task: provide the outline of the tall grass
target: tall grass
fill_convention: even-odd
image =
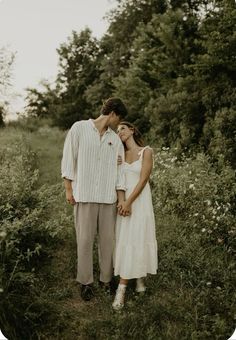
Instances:
[[[39,177],[38,162],[37,156],[30,146],[30,140],[27,135],[19,133],[16,129],[1,130],[1,138],[0,159],[1,163],[0,174],[0,248],[0,259],[1,263],[0,280],[1,289],[0,318],[1,328],[10,339],[29,338],[36,328],[48,315],[52,306],[44,294],[42,277],[39,273],[43,263],[48,261],[55,244],[58,240],[61,231],[60,218],[55,218],[52,213],[62,187],[57,184],[38,186]],[[3,142],[5,137],[5,146]]]
[[[56,129],[41,125],[33,131],[15,127],[10,127],[0,131],[1,153],[1,191],[0,195],[1,223],[1,255],[2,267],[1,276],[2,288],[0,308],[1,328],[10,339],[144,339],[170,340],[175,339],[227,339],[233,332],[235,321],[235,285],[236,271],[234,258],[235,252],[235,171],[225,164],[214,164],[203,154],[194,155],[189,159],[183,155],[179,158],[169,150],[156,150],[156,164],[151,181],[156,221],[159,252],[159,267],[158,274],[147,278],[147,291],[145,295],[136,295],[133,288],[134,282],[130,282],[124,310],[118,314],[111,309],[113,297],[105,294],[97,285],[98,271],[97,247],[94,248],[95,284],[96,298],[87,304],[81,300],[78,286],[75,282],[76,254],[75,236],[71,208],[66,206],[60,176],[60,161],[65,134]]]

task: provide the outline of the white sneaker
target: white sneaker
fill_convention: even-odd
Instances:
[[[124,300],[126,288],[126,285],[120,284],[119,285],[116,291],[116,295],[114,301],[112,305],[113,309],[118,310],[122,309],[124,306]]]
[[[145,292],[146,290],[146,289],[143,278],[138,278],[136,281],[136,292]]]

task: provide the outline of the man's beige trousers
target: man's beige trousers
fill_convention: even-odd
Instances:
[[[112,204],[94,203],[77,203],[74,207],[75,227],[76,231],[77,249],[77,276],[76,280],[82,284],[85,285],[89,284],[93,282],[93,245],[96,234],[98,233],[98,249],[100,272],[100,281],[105,282],[110,282],[113,274],[113,260],[112,262],[115,237],[115,226],[117,210],[116,207],[116,203]]]

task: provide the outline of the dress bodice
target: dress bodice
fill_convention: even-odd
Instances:
[[[139,158],[131,163],[124,162],[123,166],[126,182],[126,187],[128,191],[129,191],[134,188],[134,187],[137,183],[140,177],[140,173],[142,168],[142,165],[143,153],[146,148],[150,148],[149,146],[145,146],[139,153],[138,152]],[[145,186],[149,186],[148,182]]]

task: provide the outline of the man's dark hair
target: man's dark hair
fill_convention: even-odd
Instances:
[[[124,104],[120,98],[112,97],[110,98],[109,98],[104,102],[102,107],[101,112],[103,115],[107,115],[112,111],[121,118],[123,119],[127,116],[128,112],[125,105]]]

